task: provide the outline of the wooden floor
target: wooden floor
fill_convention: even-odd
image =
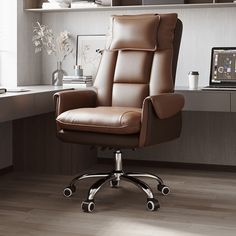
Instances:
[[[236,173],[213,172],[184,170],[158,169],[144,168],[149,172],[160,173],[167,183],[171,188],[171,193],[167,196],[162,196],[156,192],[155,193],[161,204],[161,209],[157,212],[148,212],[145,208],[145,203],[146,199],[144,194],[134,186],[128,183],[122,183],[121,189],[112,189],[106,186],[98,194],[96,198],[96,210],[93,214],[83,213],[80,208],[80,203],[86,196],[86,191],[94,180],[86,180],[80,184],[80,189],[73,197],[68,199],[63,197],[61,193],[63,188],[72,177],[66,176],[58,176],[30,175],[15,173],[8,174],[0,177],[0,236],[73,236],[77,235],[86,236],[152,236],[159,235],[157,236],[213,235],[236,236]],[[97,166],[92,169],[103,170],[109,167]],[[155,189],[155,182],[148,179],[148,183]]]

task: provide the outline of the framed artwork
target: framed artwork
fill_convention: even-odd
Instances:
[[[101,57],[101,50],[105,49],[106,47],[106,35],[77,35],[76,56],[76,65],[81,65],[83,70],[83,74],[86,76],[90,76],[90,75],[94,78],[96,75],[99,64]]]

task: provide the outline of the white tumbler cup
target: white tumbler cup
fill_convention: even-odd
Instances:
[[[199,73],[196,71],[191,71],[188,73],[189,83],[189,89],[194,90],[194,89],[198,89],[198,87]]]

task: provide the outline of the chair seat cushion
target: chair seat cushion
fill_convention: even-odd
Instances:
[[[102,133],[123,134],[134,134],[140,132],[141,124],[141,108],[121,107],[110,107],[100,106],[102,107],[88,108],[81,108],[67,111],[61,114],[57,118],[57,123],[59,128],[67,130],[79,131],[96,132]]]

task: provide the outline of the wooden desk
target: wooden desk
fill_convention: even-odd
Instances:
[[[236,91],[211,91],[201,90],[201,88],[197,90],[190,90],[186,87],[176,87],[176,92],[182,93],[185,97],[185,103],[184,110],[187,111],[194,111],[225,112],[235,112],[236,110]]]
[[[0,122],[12,121],[13,120],[29,117],[46,113],[53,112],[54,110],[53,98],[53,94],[59,91],[66,90],[61,86],[47,86],[41,85],[43,86],[30,86],[20,87],[30,90],[26,92],[14,92],[16,93],[8,92],[0,95]]]
[[[7,167],[13,164],[15,169],[18,171],[29,171],[53,174],[74,174],[82,170],[87,168],[92,164],[96,162],[96,150],[91,150],[86,146],[71,144],[66,144],[61,142],[56,138],[55,117],[54,113],[53,94],[59,91],[66,90],[62,87],[46,86],[28,86],[23,88],[26,88],[30,90],[26,92],[10,93],[1,94],[0,99],[0,169]]]
[[[86,168],[96,161],[96,150],[91,151],[88,147],[79,145],[62,143],[56,138],[54,110],[52,96],[56,92],[63,88],[48,86],[40,86],[24,94],[8,94],[0,95],[0,108],[6,112],[0,114],[0,141],[1,160],[3,156],[7,157],[7,161],[13,159],[16,170],[23,171],[30,171],[46,173],[65,174],[75,174],[78,170],[82,170]],[[224,91],[211,91],[189,90],[183,87],[177,87],[175,91],[184,94],[186,101],[183,114],[183,127],[181,137],[174,141],[156,146],[139,150],[135,152],[123,152],[127,158],[162,161],[192,163],[227,165],[236,166],[236,148],[235,144],[236,134],[236,92]],[[112,152],[99,152],[99,156],[104,157],[113,156]]]
[[[136,152],[130,151],[125,151],[123,156],[129,159],[184,163],[207,164],[225,165],[236,166],[236,146],[235,142],[236,138],[236,91],[212,91],[190,90],[186,87],[176,87],[176,93],[182,93],[185,97],[185,103],[184,110],[182,115],[183,119],[182,130],[180,138],[173,141],[155,146],[137,150]],[[111,157],[111,152],[99,152],[99,157]]]

